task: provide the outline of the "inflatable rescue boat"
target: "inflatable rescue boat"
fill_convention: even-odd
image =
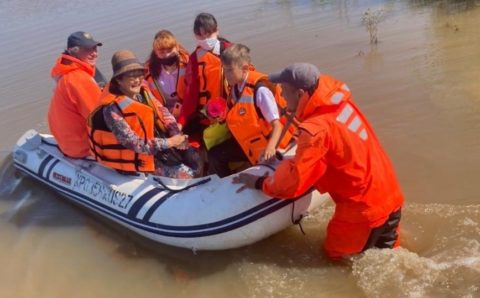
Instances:
[[[124,175],[101,165],[94,160],[86,159],[70,159],[62,154],[52,136],[28,130],[17,142],[13,150],[14,165],[18,170],[52,188],[64,197],[89,209],[145,237],[164,244],[196,250],[217,250],[235,248],[251,244],[289,227],[311,211],[324,203],[330,196],[312,191],[296,199],[284,200],[268,197],[259,191],[248,189],[239,193],[235,193],[239,186],[231,183],[232,176],[221,178],[215,175],[189,180],[173,179],[146,174]],[[259,175],[274,171],[276,164],[266,164],[247,168],[245,172]]]

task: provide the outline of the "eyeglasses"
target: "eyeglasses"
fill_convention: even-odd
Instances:
[[[125,78],[126,77],[130,79],[134,79],[145,76],[143,71],[131,71],[133,72],[129,72],[125,74]]]

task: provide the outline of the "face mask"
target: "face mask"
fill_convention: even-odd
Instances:
[[[209,51],[213,49],[218,41],[218,39],[214,37],[210,38],[208,38],[201,40],[197,40],[197,44],[202,48],[207,51]]]
[[[177,54],[173,54],[172,56],[165,58],[159,59],[159,63],[163,65],[170,66],[175,64],[178,63],[179,59],[178,55]]]

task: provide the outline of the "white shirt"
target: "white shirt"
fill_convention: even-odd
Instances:
[[[273,94],[269,88],[263,86],[258,88],[256,94],[256,103],[257,107],[261,110],[263,116],[268,123],[270,123],[274,120],[278,120],[280,118],[277,104]]]
[[[264,86],[260,86],[257,90],[255,94],[255,98],[256,100],[255,104],[260,110],[265,120],[269,123],[280,118],[277,104],[273,94],[270,89]],[[241,85],[237,85],[237,90],[241,93],[245,87],[246,81],[248,77],[248,73]]]

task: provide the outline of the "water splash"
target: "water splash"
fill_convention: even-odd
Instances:
[[[353,258],[352,272],[357,284],[368,297],[385,297],[385,292],[390,297],[479,297],[480,290],[480,205],[461,206],[442,204],[408,204],[404,209],[403,227],[406,232],[402,237],[407,248],[401,248],[393,250],[370,250],[359,256]],[[411,235],[416,235],[416,239],[411,239]]]
[[[389,293],[388,297],[474,297],[480,294],[479,280],[480,272],[480,256],[476,250],[477,256],[464,257],[460,256],[453,260],[440,262],[433,259],[422,257],[403,248],[393,250],[369,250],[355,260],[352,267],[352,272],[357,281],[358,285],[368,297],[385,297],[385,293]],[[465,288],[466,284],[472,285]]]

